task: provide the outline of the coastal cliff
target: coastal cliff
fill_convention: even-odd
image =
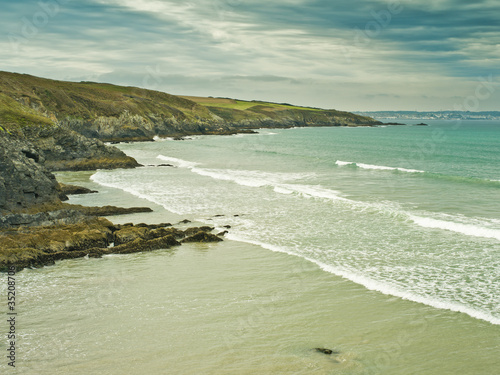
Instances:
[[[44,160],[40,152],[29,142],[25,140],[15,138],[0,131],[0,213],[12,211],[29,207],[33,205],[58,202],[60,200],[57,182],[54,175],[41,165]]]
[[[0,95],[15,102],[19,110],[29,110],[64,129],[73,130],[87,137],[107,141],[140,141],[151,140],[156,136],[162,137],[198,134],[229,134],[255,128],[285,128],[297,126],[373,126],[381,123],[371,118],[334,110],[327,110],[274,103],[217,98],[181,97],[157,91],[92,82],[68,82],[45,79],[23,74],[0,72]]]

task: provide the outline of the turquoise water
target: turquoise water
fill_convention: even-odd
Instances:
[[[185,218],[219,227],[231,225],[226,241],[215,244],[185,244],[176,248],[143,253],[61,261],[50,267],[23,270],[16,275],[17,311],[17,360],[15,370],[0,360],[0,373],[30,374],[222,374],[493,375],[500,369],[499,188],[499,124],[494,122],[431,122],[429,127],[329,128],[262,130],[256,135],[197,137],[183,141],[164,141],[118,145],[146,166],[132,170],[58,173],[57,180],[99,190],[98,194],[72,196],[69,202],[87,205],[150,206],[155,212],[112,217],[113,222],[177,223]],[[315,351],[318,346],[340,352],[329,357]],[[6,278],[0,285],[0,295],[6,295]],[[0,340],[0,351],[7,350],[6,340]],[[169,163],[176,168],[148,166]]]
[[[144,165],[170,163],[177,168],[147,166],[136,170],[98,171],[91,179],[102,185],[121,189],[160,205],[174,213],[219,226],[232,225],[228,238],[260,245],[270,250],[294,254],[318,265],[323,269],[374,290],[438,308],[461,312],[496,325],[500,323],[500,123],[488,121],[448,122],[430,121],[428,126],[403,126],[368,128],[301,128],[285,130],[261,130],[259,134],[218,137],[202,136],[182,141],[161,140],[153,143],[126,144],[119,147]]]

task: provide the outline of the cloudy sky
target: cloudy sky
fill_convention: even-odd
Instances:
[[[345,110],[446,110],[460,108],[475,110],[500,110],[500,0],[490,0],[222,0],[0,0],[0,70],[32,74],[54,79],[99,81],[150,88],[174,94],[258,99]]]

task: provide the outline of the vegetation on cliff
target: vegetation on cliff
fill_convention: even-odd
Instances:
[[[106,141],[150,140],[155,136],[175,136],[193,134],[213,134],[235,132],[245,129],[252,129],[264,127],[317,126],[372,126],[380,123],[372,119],[346,112],[294,106],[286,104],[241,101],[232,99],[218,98],[182,97],[157,91],[92,82],[68,82],[45,79],[22,74],[0,72],[0,95],[4,97],[4,101],[16,102],[3,117],[16,118],[25,116],[28,123],[36,119],[29,116],[45,117],[62,128],[73,130],[85,136]],[[0,101],[0,113],[4,106]]]

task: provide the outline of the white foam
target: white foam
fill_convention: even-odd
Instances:
[[[370,290],[377,291],[386,295],[392,295],[407,300],[424,304],[438,309],[442,309],[457,312],[464,313],[474,318],[486,321],[496,325],[500,325],[500,318],[494,316],[487,312],[483,311],[454,302],[446,301],[439,299],[420,295],[410,292],[402,290],[387,283],[376,281],[362,275],[359,275],[321,262],[313,261],[325,271],[338,275],[363,286]]]
[[[275,192],[282,194],[287,194],[285,195],[293,194],[293,190],[290,190],[285,188],[281,186],[275,186],[274,189]]]
[[[354,165],[357,163],[344,161],[337,160],[335,163],[336,165],[343,166],[350,165]]]
[[[210,177],[215,179],[234,182],[240,185],[252,187],[260,187],[273,184],[272,182],[263,178],[261,178],[257,175],[251,175],[249,171],[245,172],[233,170],[208,169],[200,168],[192,168],[191,171],[200,175]]]
[[[337,160],[335,164],[339,166],[355,165],[356,166],[363,169],[372,170],[380,170],[397,171],[411,173],[425,173],[425,171],[420,170],[403,168],[399,167],[392,167],[368,164],[344,161]]]
[[[198,165],[200,164],[200,163],[188,161],[172,157],[170,157],[162,155],[158,155],[157,158],[168,162],[176,164],[178,167],[183,168],[193,168]]]
[[[455,232],[471,236],[489,238],[500,240],[500,230],[491,228],[487,228],[480,226],[471,224],[457,223],[457,222],[441,220],[427,217],[423,217],[409,214],[409,218],[418,225],[422,227],[429,228],[433,228],[446,230]]]
[[[339,200],[355,202],[339,196],[341,193],[337,191],[325,188],[319,186],[296,184],[283,184],[278,187],[290,191],[300,193],[301,195],[309,198],[311,197],[327,199],[332,200]],[[282,192],[278,190],[277,192]]]
[[[402,290],[387,283],[378,281],[343,268],[330,265],[303,255],[298,254],[283,247],[266,243],[230,233],[225,236],[231,240],[253,244],[275,252],[284,253],[302,258],[319,266],[323,271],[331,273],[363,286],[368,289],[407,300],[427,305],[435,308],[464,313],[474,318],[486,321],[496,325],[500,325],[500,318],[494,316],[487,312],[482,311],[457,303],[420,295],[410,292]]]
[[[129,186],[126,186],[122,183],[107,181],[104,176],[103,172],[98,172],[90,177],[90,181],[91,180],[103,186],[119,189],[140,198],[159,205],[172,212],[180,215],[184,213],[169,207],[165,206],[165,204],[159,200],[155,199],[152,194],[135,189]]]
[[[286,189],[285,185],[281,186],[283,182],[304,179],[316,175],[313,173],[275,173],[259,171],[223,169],[213,169],[192,167],[191,172],[204,176],[210,177],[215,179],[234,182],[240,185],[252,187],[261,187],[266,186],[281,187]]]

